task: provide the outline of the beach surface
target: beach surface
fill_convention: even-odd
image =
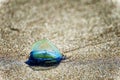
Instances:
[[[12,0],[4,1],[3,1],[0,7],[0,80],[120,80],[120,14],[119,3],[116,3],[116,1],[108,0]],[[71,57],[65,61],[61,62],[57,67],[46,70],[34,70],[24,63],[28,59],[31,49],[32,45],[37,41],[44,39],[44,38],[48,39],[55,44],[61,53],[69,57]]]

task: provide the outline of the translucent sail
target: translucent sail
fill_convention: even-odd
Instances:
[[[46,39],[42,39],[44,40],[41,40],[33,44],[32,49],[32,51],[44,50],[51,51],[55,51],[57,53],[61,54],[59,50],[57,48],[53,43]]]

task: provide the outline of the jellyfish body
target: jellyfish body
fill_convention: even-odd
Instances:
[[[29,59],[26,61],[26,65],[27,64],[30,66],[49,66],[58,65],[61,61],[62,60],[65,58],[63,56],[58,49],[48,40],[47,39],[43,39],[43,40],[37,42],[33,45],[32,50],[30,53]]]

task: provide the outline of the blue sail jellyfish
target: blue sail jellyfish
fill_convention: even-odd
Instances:
[[[57,65],[61,62],[62,59],[63,61],[64,57],[57,48],[58,47],[54,46],[54,44],[49,41],[50,40],[44,39],[42,40],[37,42],[33,44],[32,48],[32,52],[31,50],[29,58],[26,62],[26,64],[28,64],[30,66],[45,66],[45,67]]]

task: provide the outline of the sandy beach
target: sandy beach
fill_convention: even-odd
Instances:
[[[119,3],[113,0],[11,0],[3,1],[0,6],[0,80],[120,80],[120,14]],[[40,70],[36,71],[32,69],[24,63],[28,59],[31,49],[32,45],[37,41],[44,39],[44,38],[48,39],[55,44],[62,54],[67,56],[72,56],[64,62],[61,62],[57,67],[47,70]]]

